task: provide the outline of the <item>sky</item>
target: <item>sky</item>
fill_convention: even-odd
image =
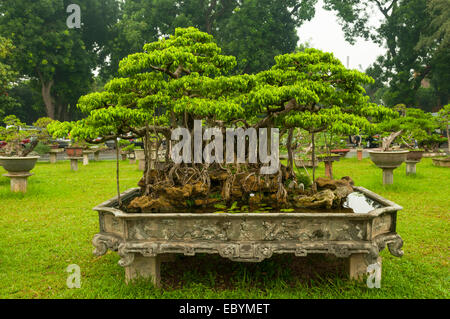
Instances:
[[[364,70],[374,62],[379,55],[385,54],[385,49],[374,43],[360,39],[353,46],[344,40],[344,34],[341,27],[338,23],[334,12],[327,11],[322,8],[322,1],[320,0],[316,6],[316,16],[310,21],[305,23],[299,28],[297,33],[300,39],[300,43],[308,41],[312,47],[329,52],[333,52],[335,56],[347,67],[347,56],[349,56],[349,67],[352,69]],[[374,20],[381,18],[374,15]]]

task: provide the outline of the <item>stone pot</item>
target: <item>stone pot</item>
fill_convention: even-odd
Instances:
[[[296,167],[299,168],[303,168],[303,166],[307,167],[308,168],[312,168],[313,166],[312,160],[304,160],[299,158],[295,158],[294,161]],[[314,165],[314,167],[316,167],[317,169],[319,161],[316,158]]]
[[[83,148],[79,147],[68,147],[67,149],[66,147],[66,152],[69,157],[82,157],[83,155]]]
[[[407,155],[407,160],[416,161],[420,161],[422,158],[424,151],[414,150],[410,150],[408,154]]]
[[[335,212],[321,213],[313,211],[286,213],[188,213],[173,212],[161,213],[128,213],[118,208],[117,196],[93,208],[99,213],[99,233],[93,237],[94,254],[100,256],[106,254],[108,250],[117,251],[120,257],[119,265],[125,268],[125,278],[128,283],[139,277],[150,278],[156,286],[160,284],[160,263],[168,260],[168,254],[182,254],[188,256],[194,256],[199,253],[218,254],[222,257],[238,262],[260,262],[280,253],[291,253],[298,257],[316,253],[331,254],[349,261],[349,277],[356,279],[366,274],[368,265],[380,262],[379,252],[387,246],[392,255],[400,257],[404,254],[401,249],[403,241],[396,231],[397,213],[402,207],[362,187],[354,187],[355,191],[360,192],[382,206],[366,213],[339,213]],[[120,196],[125,204],[140,195],[140,188],[135,188],[127,191]]]
[[[28,157],[0,157],[0,163],[4,168],[7,171],[12,173],[21,172],[28,172],[32,170],[34,168],[37,161],[40,157],[41,156],[30,156]]]
[[[450,157],[442,157],[438,158],[434,158],[432,159],[433,163],[435,166],[446,167],[450,167]]]
[[[338,161],[340,160],[340,156],[334,155],[336,156],[330,155],[332,156],[318,157],[318,161],[321,162],[329,162]]]
[[[406,157],[409,152],[408,150],[391,151],[371,150],[369,153],[371,159],[374,164],[383,170],[383,184],[393,184],[393,170],[401,165],[406,159]]]
[[[334,149],[329,151],[334,154],[338,154],[343,157],[351,150],[349,149]]]
[[[409,152],[408,150],[392,151],[370,150],[369,154],[372,161],[375,165],[381,168],[390,168],[394,169],[400,166],[406,159],[407,155]]]

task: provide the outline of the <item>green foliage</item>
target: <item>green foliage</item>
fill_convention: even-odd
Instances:
[[[22,122],[14,115],[10,115],[3,118],[4,127],[0,125],[0,139],[8,144],[1,149],[1,154],[8,156],[26,156],[35,149],[39,142],[43,144],[50,144],[50,136],[47,130],[47,126],[53,121],[49,118],[40,118],[33,124],[35,128],[27,128],[26,124]],[[29,139],[29,143],[25,148],[23,141]]]
[[[113,79],[105,85],[105,91],[93,93],[80,98],[78,107],[89,115],[86,119],[73,123],[57,122],[51,128],[52,133],[59,136],[66,135],[70,132],[73,138],[92,139],[101,136],[110,139],[131,133],[143,135],[143,131],[137,131],[147,123],[151,124],[153,129],[161,125],[179,126],[192,125],[192,118],[205,118],[217,120],[231,120],[244,112],[242,106],[233,101],[233,95],[227,92],[244,90],[253,79],[249,76],[239,76],[229,77],[223,76],[237,65],[234,57],[221,55],[221,51],[211,35],[201,32],[194,28],[179,29],[170,38],[146,44],[142,53],[132,54],[120,62],[119,72],[123,77]]]
[[[0,36],[0,116],[6,114],[7,110],[13,108],[17,106],[17,102],[14,98],[10,97],[7,91],[12,87],[12,82],[16,80],[17,76],[17,72],[14,71],[8,60],[12,52],[15,48],[10,40]]]
[[[118,19],[114,16],[114,7],[119,6],[115,0],[85,0],[78,2],[81,8],[83,27],[79,29],[68,29],[66,22],[68,1],[56,1],[38,0],[34,1],[20,0],[4,0],[0,5],[0,35],[10,38],[16,47],[13,57],[14,66],[21,75],[38,81],[39,85],[31,87],[43,95],[48,117],[63,118],[73,112],[74,106],[80,95],[87,93],[90,89],[92,81],[92,70],[99,64],[105,53],[103,49],[108,34],[107,28]]]
[[[439,136],[435,131],[438,127],[435,119],[431,114],[415,108],[407,108],[403,105],[397,105],[396,109],[401,113],[400,117],[390,120],[384,121],[378,124],[378,128],[379,132],[384,132],[385,137],[386,136],[393,132],[402,131],[402,134],[396,139],[402,143],[413,149],[414,145],[414,140],[416,140],[420,146],[429,147],[441,140]]]
[[[376,79],[375,85],[371,85],[369,92],[375,102],[390,106],[403,102],[409,106],[419,106],[423,109],[431,110],[430,106],[442,105],[448,103],[449,81],[449,69],[448,62],[450,55],[448,48],[448,18],[450,11],[447,0],[377,0],[355,1],[325,0],[325,7],[336,12],[342,25],[346,38],[350,43],[354,43],[358,37],[364,37],[388,48],[385,55],[378,57],[377,61],[367,70],[368,74]],[[373,28],[369,20],[374,10],[378,12],[382,17],[379,27]],[[419,91],[424,80],[432,86],[429,91]]]
[[[394,111],[368,102],[368,98],[362,85],[374,80],[359,71],[346,69],[341,62],[330,53],[325,53],[319,50],[308,48],[302,52],[283,55],[275,57],[276,64],[271,70],[262,72],[256,75],[259,84],[249,95],[250,111],[266,114],[267,118],[282,127],[299,127],[311,132],[317,132],[326,130],[342,134],[357,134],[360,129],[369,130],[373,127],[367,118],[383,118],[394,116]]]

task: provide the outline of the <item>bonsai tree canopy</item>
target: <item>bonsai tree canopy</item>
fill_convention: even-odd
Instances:
[[[373,82],[369,76],[355,70],[348,70],[332,54],[309,48],[303,52],[282,55],[275,58],[276,64],[269,70],[253,75],[227,75],[236,65],[235,57],[223,55],[212,36],[192,28],[178,28],[171,37],[144,45],[144,52],[133,54],[121,61],[119,67],[120,76],[107,83],[103,92],[92,93],[80,98],[78,107],[89,115],[84,119],[74,123],[58,122],[51,124],[50,131],[56,135],[65,135],[99,143],[107,140],[143,138],[146,161],[150,158],[150,143],[157,138],[157,147],[166,142],[166,165],[160,170],[152,170],[147,164],[140,184],[142,196],[133,200],[128,206],[129,211],[149,211],[153,210],[208,206],[221,201],[228,204],[237,201],[252,204],[267,202],[277,206],[291,206],[295,194],[289,195],[287,188],[294,193],[299,194],[296,178],[292,168],[292,132],[299,127],[312,133],[329,130],[339,133],[357,133],[362,128],[368,131],[372,126],[368,118],[380,119],[396,114],[393,110],[369,103],[362,85]],[[290,166],[280,165],[277,173],[266,175],[259,173],[263,163],[230,164],[226,163],[172,163],[169,158],[172,129],[181,127],[193,132],[197,120],[203,120],[204,127],[217,127],[223,132],[228,128],[269,128],[278,128],[281,136],[288,134],[287,145]],[[244,158],[250,157],[247,149]]]

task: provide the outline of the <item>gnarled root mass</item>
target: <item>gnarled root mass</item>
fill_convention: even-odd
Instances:
[[[217,205],[228,208],[234,201],[239,206],[248,207],[249,211],[256,210],[262,206],[269,206],[276,209],[315,208],[324,208],[328,209],[341,207],[347,195],[353,192],[353,182],[349,177],[341,180],[332,180],[320,178],[316,180],[318,192],[314,193],[310,190],[304,190],[304,186],[299,184],[296,178],[283,164],[278,173],[271,175],[264,175],[259,173],[260,167],[249,165],[231,165],[223,166],[215,164],[210,166],[199,165],[198,167],[172,164],[163,166],[158,170],[149,170],[138,184],[142,195],[133,199],[126,208],[129,213],[140,213],[165,212],[198,208],[203,209]]]

